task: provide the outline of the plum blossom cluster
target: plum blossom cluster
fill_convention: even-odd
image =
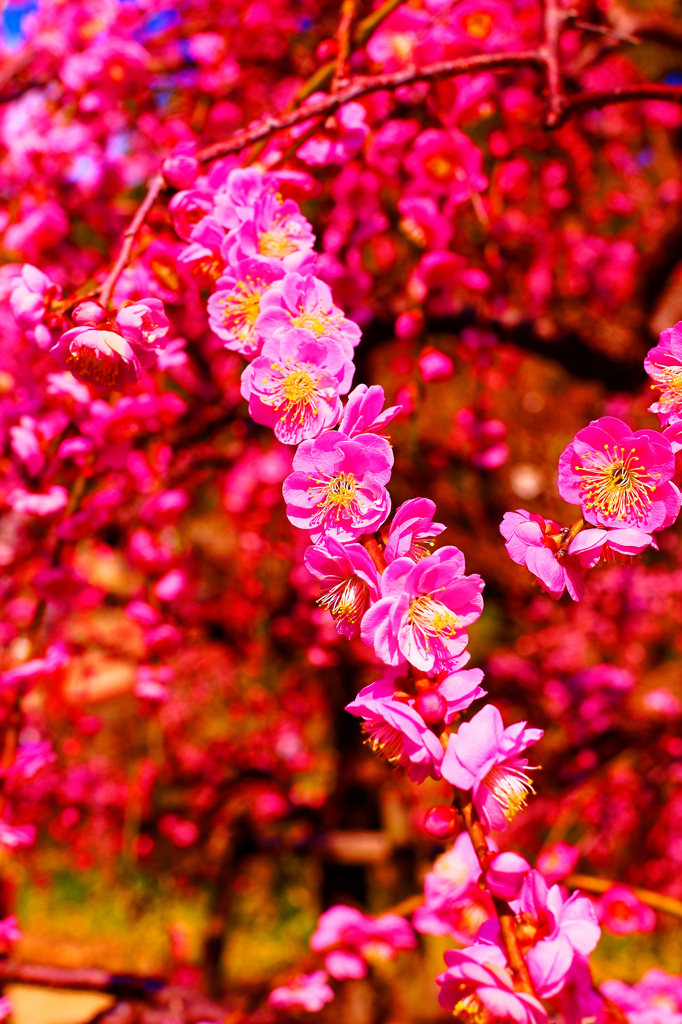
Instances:
[[[338,631],[350,638],[358,635],[385,667],[380,678],[362,689],[346,709],[361,720],[367,743],[380,758],[405,769],[414,782],[443,779],[470,804],[469,829],[503,832],[534,791],[527,751],[544,733],[521,722],[505,727],[498,707],[488,704],[459,724],[474,702],[485,697],[480,669],[467,669],[467,628],[481,616],[483,582],[477,574],[467,575],[463,553],[455,546],[432,547],[445,528],[434,520],[436,505],[424,497],[406,501],[392,515],[388,489],[394,454],[384,431],[401,407],[384,408],[383,388],[358,385],[348,397],[359,330],[334,304],[328,287],[315,276],[314,235],[298,204],[278,191],[284,183],[276,174],[234,168],[175,195],[170,206],[176,230],[188,242],[179,259],[201,268],[216,284],[208,303],[213,330],[226,346],[248,359],[240,390],[255,421],[271,427],[279,440],[298,446],[283,491],[289,522],[310,535],[304,563],[321,585],[320,605],[330,613]],[[576,894],[567,901],[556,885],[549,891],[541,875],[513,850],[496,856],[484,837],[476,852],[465,832],[426,879],[426,901],[412,922],[419,931],[451,934],[468,945],[466,951],[447,954],[448,970],[438,978],[441,1004],[466,1019],[511,1019],[543,1024],[548,1014],[539,998],[555,998],[572,985],[572,970],[583,970],[600,933],[591,901]],[[331,998],[330,979],[363,978],[372,959],[388,959],[415,946],[414,931],[404,919],[390,913],[376,919],[339,904],[322,914],[310,945],[323,958],[324,970],[300,976],[270,993],[271,1006],[319,1009]],[[425,827],[441,840],[457,832],[456,814],[445,807],[432,809]],[[503,937],[492,898],[511,901],[515,938]],[[513,954],[525,957],[522,974]]]
[[[510,558],[527,569],[550,596],[557,600],[566,590],[575,602],[585,597],[585,573],[599,564],[630,561],[648,548],[658,549],[655,534],[673,525],[679,516],[682,498],[676,478],[676,455],[682,445],[682,322],[662,332],[658,345],[650,350],[643,364],[661,398],[649,407],[659,417],[661,431],[648,428],[634,431],[623,421],[613,416],[604,416],[579,431],[561,455],[558,464],[558,490],[563,500],[580,507],[580,518],[569,527],[522,509],[506,513],[500,526]]]

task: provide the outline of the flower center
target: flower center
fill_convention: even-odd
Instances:
[[[390,763],[396,765],[407,765],[410,761],[405,755],[401,733],[382,720],[374,722],[365,722],[362,727],[367,736],[366,742],[375,754]]]
[[[111,387],[116,383],[118,375],[118,367],[115,361],[103,358],[93,349],[87,346],[82,346],[78,348],[71,348],[66,357],[65,362],[69,370],[82,379],[91,380],[97,385]]]
[[[471,992],[457,1002],[453,1010],[453,1015],[455,1019],[463,1024],[488,1024],[492,1018],[491,1014],[481,1002],[478,996],[475,993]],[[460,986],[464,990],[469,986],[463,981]]]
[[[328,323],[331,318],[325,314],[320,312],[314,313],[308,313],[301,310],[300,314],[296,317],[291,317],[292,326],[309,330],[317,336],[324,334]]]
[[[581,491],[586,509],[598,511],[606,516],[624,520],[631,514],[639,518],[643,517],[651,507],[650,491],[654,490],[657,485],[646,468],[635,464],[641,461],[632,448],[627,455],[624,448],[614,445],[611,451],[606,447],[604,453],[590,452],[582,456]]]
[[[342,508],[346,508],[354,502],[357,488],[355,482],[353,473],[346,474],[345,472],[341,472],[331,480],[327,486],[324,506],[336,508],[339,513]]]
[[[510,764],[501,764],[493,767],[482,783],[487,786],[491,793],[502,809],[506,819],[511,822],[519,810],[526,806],[528,792],[535,792],[530,778],[526,772]]]
[[[399,222],[399,228],[408,239],[420,248],[425,248],[428,240],[425,229],[412,218],[406,217]]]
[[[366,583],[355,575],[338,583],[319,597],[317,603],[328,610],[335,619],[342,619],[350,623],[355,623],[361,618],[369,604],[369,589]]]
[[[453,176],[453,162],[445,156],[436,154],[426,161],[425,167],[431,176],[440,182],[449,182]]]
[[[261,234],[258,243],[259,251],[262,256],[268,257],[283,258],[299,249],[295,238],[296,230],[296,224],[291,222],[289,218],[281,219],[277,217],[271,224],[269,229]]]
[[[290,405],[304,405],[311,404],[310,397],[316,391],[317,382],[307,370],[300,369],[289,373],[284,377],[281,387],[284,398]]]
[[[441,602],[427,594],[411,600],[408,611],[408,621],[425,635],[439,638],[457,636],[459,620],[450,609]]]
[[[263,290],[256,290],[260,281],[239,281],[230,292],[219,300],[224,309],[223,319],[225,327],[237,334],[242,341],[252,334],[255,322],[260,312],[260,301]]]
[[[392,39],[392,43],[395,55],[403,60],[410,57],[413,50],[415,39],[414,35],[409,33],[395,33]]]
[[[656,374],[655,380],[658,382],[650,387],[660,390],[660,403],[666,411],[678,407],[682,399],[682,369],[678,367],[664,366],[655,366]]]
[[[489,36],[493,26],[493,17],[489,14],[485,12],[477,12],[465,16],[462,23],[465,31],[467,34],[477,39],[485,39]]]

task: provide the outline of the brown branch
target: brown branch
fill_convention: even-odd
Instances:
[[[517,989],[531,995],[536,995],[528,969],[519,944],[516,929],[516,917],[509,905],[503,900],[493,896],[493,901],[500,926],[500,937],[511,972]],[[458,807],[483,873],[487,870],[494,853],[489,849],[483,828],[477,816],[472,802],[461,791],[455,790],[455,803]]]
[[[0,964],[0,982],[4,984],[11,983],[18,983],[45,987],[70,989],[105,993],[124,998],[146,999],[160,991],[166,983],[160,978],[114,973],[95,968],[75,969],[20,963],[10,960],[2,960]]]
[[[357,0],[343,0],[341,8],[341,16],[339,26],[336,34],[337,48],[335,67],[331,85],[332,94],[338,90],[345,79],[348,66],[348,59],[351,48],[351,32],[352,24],[356,14]]]
[[[643,83],[633,85],[621,86],[608,90],[598,90],[581,92],[564,99],[562,114],[553,127],[559,127],[571,115],[587,109],[598,109],[607,106],[627,102],[649,100],[659,100],[678,103],[682,102],[682,86],[653,83]]]
[[[450,77],[477,71],[543,65],[543,58],[538,50],[529,50],[495,54],[481,54],[449,61],[444,61],[418,68],[413,66],[383,75],[357,76],[335,94],[326,94],[294,110],[286,111],[279,115],[266,117],[229,137],[198,151],[196,156],[200,163],[204,164],[223,156],[238,152],[278,131],[290,128],[317,115],[328,115],[333,113],[343,104],[383,89],[392,89],[422,81],[434,80],[440,77]]]
[[[547,83],[548,105],[545,122],[548,127],[553,127],[559,120],[562,114],[564,106],[564,101],[560,59],[560,39],[561,31],[567,19],[567,13],[560,5],[558,0],[545,0],[543,21],[544,25],[544,39],[540,51],[544,64]]]
[[[130,260],[136,237],[153,205],[166,183],[162,174],[157,173],[150,179],[145,198],[138,209],[130,225],[123,234],[123,243],[117,261],[104,282],[95,294],[99,294],[101,304],[107,309],[110,302],[112,293],[118,279]]]
[[[603,894],[608,892],[615,886],[622,885],[631,890],[640,901],[655,910],[666,913],[678,918],[682,918],[682,901],[669,896],[645,889],[630,886],[625,883],[620,883],[601,878],[577,874],[571,874],[563,881],[569,888],[578,889],[597,894]]]

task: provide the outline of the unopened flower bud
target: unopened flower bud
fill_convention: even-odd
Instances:
[[[415,708],[427,724],[434,724],[442,721],[447,709],[447,703],[440,693],[436,689],[431,689],[424,692],[417,697],[415,704]]]
[[[455,835],[457,831],[457,816],[454,808],[440,805],[431,807],[426,813],[424,820],[424,828],[426,832],[434,838],[440,840],[445,840]]]
[[[507,851],[497,855],[491,863],[486,873],[486,885],[490,892],[501,899],[508,900],[516,899],[519,895],[523,886],[524,879],[531,869],[527,861],[520,855],[512,851]]]
[[[162,173],[168,184],[177,189],[186,189],[193,185],[199,173],[200,165],[194,155],[195,147],[194,143],[180,143],[162,163]]]
[[[106,317],[106,312],[102,306],[97,302],[92,300],[85,300],[77,305],[73,311],[71,317],[73,321],[76,325],[82,325],[88,323],[101,323]]]
[[[421,378],[426,382],[442,382],[450,379],[454,374],[454,366],[451,359],[444,353],[436,350],[432,350],[426,352],[421,355],[418,361],[419,370]]]

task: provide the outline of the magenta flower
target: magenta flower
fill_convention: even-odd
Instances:
[[[181,239],[187,242],[193,241],[193,230],[199,222],[213,211],[214,199],[213,192],[207,189],[194,188],[176,193],[169,202],[169,211],[174,229]]]
[[[509,555],[517,564],[524,565],[537,579],[540,586],[556,600],[567,590],[574,601],[581,601],[584,595],[583,567],[577,559],[568,555],[561,545],[567,531],[557,523],[521,509],[505,513],[499,529],[506,541],[505,546]]]
[[[681,498],[679,490],[671,481],[675,468],[675,458],[668,440],[654,430],[631,431],[624,422],[613,417],[603,417],[578,432],[572,443],[567,446],[559,460],[558,485],[561,496],[568,502],[581,505],[584,518],[589,522],[602,527],[635,527],[648,533],[671,525],[679,514]]]
[[[340,345],[330,340],[317,338],[312,332],[298,327],[279,332],[264,344],[262,351],[243,372],[241,394],[249,403],[249,415],[257,422],[273,428],[277,438],[284,443],[295,444],[318,436],[336,425],[341,417],[342,407],[339,395],[347,393],[354,373],[354,365]]]
[[[638,983],[632,987],[619,980],[608,980],[602,983],[600,990],[603,995],[614,1003],[627,1015],[627,1020],[635,1024],[679,1024],[682,1019],[682,977],[671,975],[657,967],[647,971]]]
[[[233,265],[243,259],[256,256],[282,261],[285,269],[294,270],[307,260],[313,249],[315,238],[311,225],[301,213],[297,203],[289,199],[280,202],[274,193],[269,192],[256,201],[250,212],[250,218],[228,234],[222,246],[222,256],[228,264]]]
[[[577,561],[583,570],[592,568],[600,562],[606,564],[612,562],[627,562],[650,546],[657,550],[658,546],[652,535],[634,527],[618,529],[604,530],[596,528],[583,530],[574,538],[568,549],[571,559]]]
[[[348,357],[352,359],[354,348],[362,338],[360,328],[352,321],[346,318],[342,310],[334,305],[331,291],[328,285],[311,274],[304,274],[291,272],[274,284],[261,300],[260,311],[255,327],[257,332],[266,339],[279,329],[292,327],[305,328],[319,337],[331,338],[344,348]]]
[[[560,841],[539,855],[536,861],[536,868],[544,877],[548,885],[561,880],[573,871],[580,857],[580,848]]]
[[[413,190],[431,195],[447,195],[451,203],[456,204],[464,202],[488,186],[488,181],[482,170],[483,164],[483,154],[467,136],[456,128],[451,128],[448,132],[432,128],[428,128],[417,136],[408,155],[404,161],[406,169],[413,175]]]
[[[123,336],[129,343],[144,368],[154,365],[156,358],[165,348],[169,325],[162,301],[158,298],[148,297],[119,309],[116,318],[116,323]]]
[[[254,257],[240,262],[226,270],[216,283],[216,290],[208,299],[209,324],[214,333],[224,341],[227,349],[240,352],[247,360],[261,353],[263,338],[255,326],[260,312],[262,296],[285,274],[281,264],[259,257]]]
[[[542,998],[551,998],[562,989],[575,957],[587,957],[597,945],[601,933],[591,901],[576,891],[567,900],[558,884],[548,888],[542,875],[534,869],[526,878],[520,898],[511,907],[524,923],[523,945],[531,947],[525,950],[525,957],[536,992]]]
[[[402,917],[389,913],[376,918],[366,915],[354,908],[336,904],[319,917],[317,928],[310,941],[313,952],[323,953],[331,947],[342,947],[331,950],[325,957],[325,969],[335,978],[339,980],[364,977],[367,973],[366,960],[391,961],[400,950],[413,950],[416,946],[416,939],[409,923]]]
[[[441,742],[428,727],[421,715],[407,703],[393,699],[395,680],[384,678],[364,687],[353,702],[345,706],[348,712],[363,719],[363,728],[369,744],[378,756],[396,766],[405,767],[413,782],[420,783],[428,777],[436,779],[440,777],[439,767],[443,757],[443,748]]]
[[[644,361],[644,368],[654,382],[651,387],[660,391],[659,399],[649,407],[649,411],[656,413],[662,425],[667,425],[682,419],[682,321],[661,332],[658,345],[648,351]]]
[[[317,1012],[334,999],[334,992],[327,983],[329,977],[325,971],[320,970],[307,974],[299,975],[286,985],[275,988],[268,995],[268,1004],[276,1008],[285,1010],[294,1007],[301,1007],[309,1012]]]
[[[489,703],[471,719],[460,726],[456,734],[450,735],[442,766],[442,775],[453,785],[465,791],[471,790],[475,808],[486,830],[506,828],[507,824],[526,803],[527,793],[534,791],[527,771],[528,759],[519,756],[526,748],[540,739],[544,730],[526,727],[526,722],[517,723],[505,729],[498,709]]]
[[[420,933],[443,936],[448,935],[465,944],[471,943],[480,929],[494,914],[493,904],[489,894],[481,889],[477,884],[481,874],[481,868],[467,832],[461,832],[451,849],[437,858],[431,871],[427,872],[424,881],[424,904],[415,911],[412,918],[413,927]]]
[[[131,344],[119,334],[109,329],[81,325],[73,328],[62,334],[58,341],[50,350],[51,355],[77,378],[102,389],[107,388],[120,389],[127,383],[132,384],[139,380],[141,373],[140,361]]]
[[[400,405],[383,409],[385,398],[383,388],[379,385],[368,386],[364,384],[359,384],[349,394],[340,423],[340,430],[351,437],[361,433],[372,433],[383,434],[383,430],[388,424],[402,409]]]
[[[401,557],[391,563],[381,577],[381,598],[364,616],[361,628],[362,638],[387,665],[399,665],[406,661],[426,673],[456,667],[452,663],[463,651],[467,642],[466,627],[480,617],[483,606],[481,594],[484,584],[479,575],[464,576],[464,557],[457,547],[447,546],[415,563],[410,558]]]
[[[428,554],[433,546],[434,539],[446,529],[444,524],[432,522],[436,509],[435,503],[425,497],[407,500],[396,510],[391,523],[384,553],[385,561],[389,564],[398,558],[407,557],[416,562]]]
[[[21,275],[15,279],[10,296],[10,304],[14,317],[27,334],[39,347],[43,348],[52,340],[49,328],[42,322],[53,300],[61,298],[62,290],[60,286],[53,283],[42,271],[30,264],[23,264],[21,271]]]
[[[449,15],[444,27],[444,39],[451,45],[470,50],[474,49],[486,52],[512,47],[518,40],[518,31],[515,24],[514,10],[510,5],[499,0],[463,0]]]
[[[329,611],[335,621],[338,632],[350,638],[358,632],[361,619],[371,602],[377,600],[379,595],[379,581],[377,569],[363,546],[356,543],[341,544],[334,537],[328,536],[323,538],[315,545],[308,547],[303,559],[309,571],[321,581],[322,593],[317,603]]]
[[[441,987],[439,995],[439,1005],[452,1012],[458,1020],[474,1020],[479,1024],[493,1024],[494,1020],[512,1021],[516,1024],[546,1024],[547,1012],[536,998],[523,992],[516,992],[502,950],[492,945],[476,944],[462,950],[450,950],[445,953],[445,961],[449,968],[435,979]]]
[[[640,901],[632,890],[625,886],[615,885],[599,899],[597,906],[597,915],[600,921],[612,934],[619,935],[648,932],[652,931],[656,925],[656,914],[650,907]]]
[[[293,461],[293,473],[284,480],[283,492],[287,506],[287,516],[294,526],[310,531],[311,538],[315,543],[325,534],[333,536],[342,542],[355,540],[363,534],[377,529],[386,519],[390,511],[390,498],[384,486],[390,477],[393,454],[385,439],[375,434],[361,434],[352,439],[339,431],[328,431],[316,439],[305,441],[299,446]]]

